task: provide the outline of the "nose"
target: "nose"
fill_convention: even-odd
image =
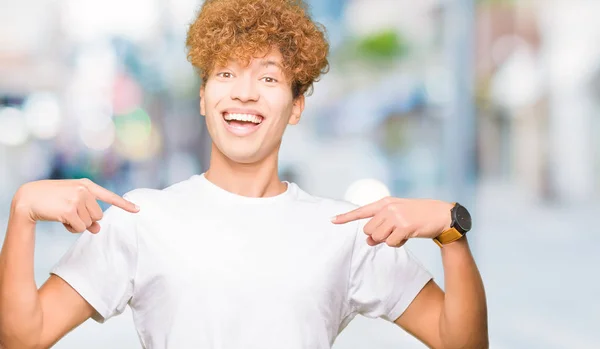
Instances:
[[[256,82],[251,77],[247,76],[242,76],[237,78],[231,90],[231,98],[234,99],[240,100],[241,102],[256,101],[258,100],[259,95]]]

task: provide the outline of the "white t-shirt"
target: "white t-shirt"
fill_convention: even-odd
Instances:
[[[199,174],[163,190],[135,189],[124,196],[141,207],[140,213],[134,214],[110,206],[101,222],[101,232],[95,235],[85,231],[51,272],[65,280],[95,308],[94,320],[101,322],[121,313],[128,304],[143,348],[266,349],[311,349],[330,348],[338,334],[357,314],[392,321],[399,317],[432,276],[405,248],[393,248],[383,244],[370,248],[362,229],[366,220],[339,225],[330,222],[331,217],[355,208],[353,204],[309,195],[291,182],[285,192],[274,197],[262,198],[244,197],[225,191]]]

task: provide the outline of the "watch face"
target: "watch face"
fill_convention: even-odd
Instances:
[[[454,216],[456,224],[460,230],[465,233],[469,231],[471,229],[472,223],[471,216],[467,209],[461,205],[457,205]]]

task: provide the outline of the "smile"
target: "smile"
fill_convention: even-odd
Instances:
[[[251,113],[231,112],[224,112],[223,117],[224,123],[227,130],[237,136],[246,136],[258,130],[264,119],[264,117],[260,115]]]

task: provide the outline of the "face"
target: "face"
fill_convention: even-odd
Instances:
[[[226,157],[238,163],[256,163],[278,152],[282,137],[288,124],[296,124],[299,120],[304,107],[304,95],[293,100],[291,85],[281,68],[282,57],[278,50],[272,50],[265,56],[252,59],[246,67],[235,61],[230,61],[227,66],[217,67],[210,73],[205,86],[200,91],[200,102],[201,114],[205,116],[208,129],[214,145]]]

